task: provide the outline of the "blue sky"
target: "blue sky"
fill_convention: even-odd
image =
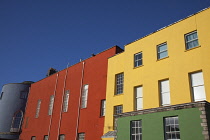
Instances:
[[[91,56],[92,52],[96,54],[113,46],[117,45],[124,49],[124,45],[129,43],[148,34],[210,6],[210,0],[58,0],[0,0],[0,86],[9,83],[17,83],[25,81],[37,81],[44,78],[49,68],[52,67],[58,70],[64,69],[69,62],[72,65],[79,62],[80,59],[85,59]]]

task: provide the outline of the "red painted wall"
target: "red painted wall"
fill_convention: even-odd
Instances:
[[[65,134],[66,140],[75,140],[78,133],[85,132],[85,140],[100,140],[103,133],[104,117],[100,117],[101,104],[101,100],[105,99],[106,95],[106,88],[107,70],[108,58],[122,51],[120,48],[115,46],[111,48],[85,60],[70,67],[37,82],[32,84],[22,127],[22,132],[20,136],[20,140],[30,140],[32,136],[36,136],[36,140],[43,140],[44,135],[49,135],[51,140],[57,140],[59,134]],[[87,108],[81,109],[79,107],[81,89],[84,84],[89,84],[88,95]],[[62,104],[63,94],[65,90],[70,90],[69,102],[68,107],[68,112],[62,112]],[[48,114],[48,111],[50,96],[55,94],[53,113],[50,117]],[[35,118],[35,116],[37,105],[37,100],[42,99],[40,112],[38,118]],[[83,61],[84,63],[84,75],[82,80]],[[77,125],[77,120],[79,120],[78,123],[78,128]]]

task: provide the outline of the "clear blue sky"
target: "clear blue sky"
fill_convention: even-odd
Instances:
[[[117,45],[124,49],[124,45],[131,42],[161,28],[210,6],[210,0],[0,0],[0,84],[1,88],[4,84],[11,83],[17,83],[25,81],[37,81],[44,78],[49,68],[52,67],[61,70],[65,68],[69,62],[71,65],[79,62],[79,59],[85,59],[91,56],[92,53],[98,53],[111,47]]]

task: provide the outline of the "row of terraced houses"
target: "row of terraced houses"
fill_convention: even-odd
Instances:
[[[123,50],[117,46],[112,47],[102,52],[60,71],[51,69],[47,77],[37,82],[31,84],[27,100],[26,108],[17,108],[12,114],[11,122],[9,125],[9,130],[3,132],[0,124],[0,138],[5,139],[10,135],[15,135],[20,134],[15,139],[26,140],[155,140],[210,140],[210,36],[210,7],[198,12],[139,39],[126,45]],[[0,104],[6,99],[7,91],[2,91],[0,98]],[[26,92],[20,91],[20,97],[27,97]],[[0,106],[0,116],[2,115]]]

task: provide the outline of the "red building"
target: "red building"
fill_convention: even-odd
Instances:
[[[30,91],[23,123],[22,128],[22,132],[20,136],[20,140],[41,140],[45,139],[56,140],[100,140],[103,133],[104,118],[105,108],[106,86],[107,72],[108,58],[122,51],[123,50],[116,46],[109,49],[80,62],[61,71],[55,73],[33,84],[32,85]]]

